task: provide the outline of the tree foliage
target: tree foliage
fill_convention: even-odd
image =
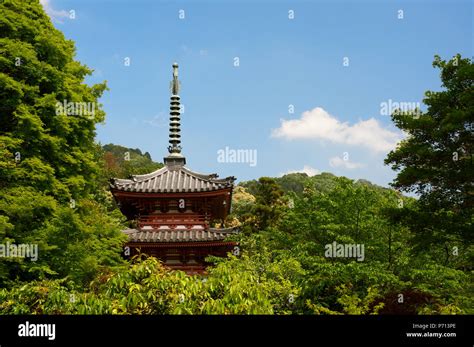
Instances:
[[[420,195],[416,210],[406,214],[407,224],[416,225],[416,229],[422,234],[427,246],[435,243],[443,244],[459,237],[472,241],[474,202],[474,165],[473,161],[474,127],[474,66],[469,58],[463,58],[458,54],[447,62],[436,56],[432,66],[440,69],[443,91],[426,91],[424,102],[427,106],[427,111],[414,113],[410,111],[393,113],[392,121],[409,136],[393,151],[389,153],[384,163],[391,165],[398,173],[393,185],[402,191],[413,191]],[[422,220],[423,228],[418,222]]]
[[[39,256],[36,262],[27,259],[7,258],[0,263],[0,284],[16,279],[25,280],[41,277],[70,276],[79,282],[90,280],[99,266],[121,263],[119,249],[123,237],[119,232],[117,219],[105,214],[106,210],[96,202],[99,196],[105,194],[101,181],[102,172],[97,160],[97,148],[94,140],[96,123],[103,121],[105,115],[98,100],[107,87],[105,83],[90,86],[84,83],[85,76],[92,74],[91,70],[74,59],[75,49],[73,42],[65,39],[62,33],[55,29],[39,2],[30,2],[7,0],[0,3],[0,150],[0,206],[2,243],[34,244],[39,246]],[[95,112],[70,114],[59,110],[58,106],[69,102],[93,105]]]

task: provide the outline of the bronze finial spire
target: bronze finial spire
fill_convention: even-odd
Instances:
[[[178,79],[178,64],[175,62],[173,65],[173,79],[171,83],[171,91],[172,95],[179,95],[180,83]]]
[[[171,94],[170,109],[170,127],[169,140],[170,146],[168,146],[169,156],[164,158],[165,164],[168,165],[185,165],[185,157],[181,154],[180,125],[180,98],[178,94],[180,89],[180,83],[178,79],[178,64],[175,62],[173,65],[173,79],[171,82]]]

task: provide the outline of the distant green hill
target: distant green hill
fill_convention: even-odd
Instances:
[[[293,192],[299,195],[303,192],[304,188],[308,186],[314,187],[315,190],[322,192],[329,192],[334,186],[334,180],[338,177],[331,173],[325,172],[318,175],[309,176],[305,173],[295,173],[287,174],[281,177],[273,178],[280,187],[285,193]],[[245,187],[247,191],[253,195],[257,193],[258,180],[251,180],[239,183],[239,186]],[[366,180],[358,180],[356,184],[363,184],[379,190],[385,190],[389,189],[374,184]]]

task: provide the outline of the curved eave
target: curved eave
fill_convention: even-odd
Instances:
[[[131,176],[133,179],[123,179],[123,181],[127,181],[134,182],[134,179],[137,181],[140,181],[148,179],[159,175],[163,173],[169,169],[165,166],[162,167],[152,172],[147,174],[137,175],[131,175]]]
[[[169,242],[165,243],[153,242],[137,242],[127,242],[126,245],[132,248],[172,248],[195,247],[219,247],[226,246],[230,247],[238,245],[238,242],[234,241],[209,241],[175,242]]]
[[[111,191],[114,196],[119,197],[147,198],[180,198],[200,196],[217,196],[229,193],[231,193],[233,189],[233,186],[215,190],[203,191],[192,191],[166,192],[140,192],[128,191],[115,188],[111,188]]]

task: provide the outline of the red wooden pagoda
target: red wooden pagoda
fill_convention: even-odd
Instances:
[[[232,228],[216,228],[210,227],[219,221],[221,225],[230,211],[234,177],[219,179],[216,174],[207,175],[194,172],[185,166],[187,159],[181,154],[180,137],[180,105],[178,73],[178,66],[175,62],[173,66],[173,78],[171,90],[169,155],[164,158],[164,167],[146,175],[133,175],[128,179],[111,178],[110,188],[121,211],[134,225],[133,229],[123,230],[128,236],[127,245],[131,251],[130,256],[141,252],[157,257],[168,267],[185,271],[189,274],[205,272],[206,264],[205,258],[210,255],[224,256],[236,246],[237,242],[225,241],[228,236],[237,232]]]

